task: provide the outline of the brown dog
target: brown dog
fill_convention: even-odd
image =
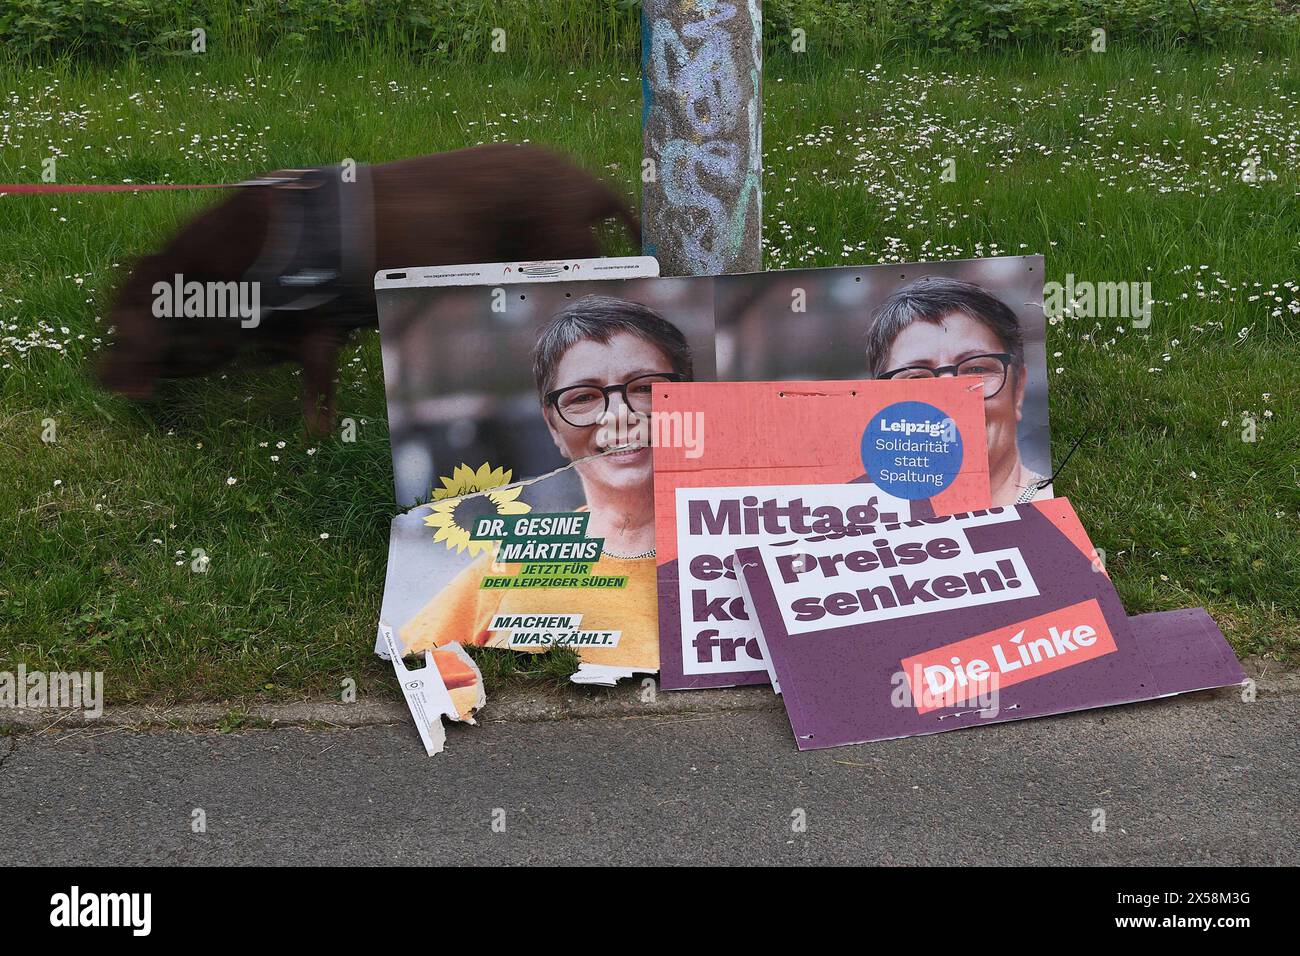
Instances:
[[[496,144],[362,168],[365,190],[348,196],[364,196],[365,245],[360,254],[345,241],[333,251],[345,274],[333,287],[335,294],[317,307],[303,296],[292,310],[270,309],[255,324],[208,316],[158,317],[158,283],[191,282],[224,285],[264,274],[286,235],[311,237],[323,231],[294,201],[298,180],[285,174],[285,184],[244,186],[185,225],[160,252],[140,259],[120,289],[110,319],[117,334],[98,371],[106,388],[136,399],[150,397],[160,379],[204,374],[230,361],[247,346],[276,361],[297,361],[305,371],[304,411],[310,428],[321,433],[332,427],[334,383],[338,352],[353,329],[377,324],[372,285],[373,271],[413,266],[594,257],[601,253],[593,227],[608,218],[620,218],[639,240],[640,226],[633,212],[608,186],[552,153],[535,147]],[[299,216],[295,232],[285,231],[286,209]],[[332,191],[334,174],[319,173],[316,179]]]

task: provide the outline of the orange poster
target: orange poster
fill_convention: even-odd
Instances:
[[[982,384],[976,375],[919,380],[739,383],[669,383],[654,391],[654,472],[661,678],[664,689],[717,687],[767,682],[768,673],[755,628],[746,610],[733,566],[734,550],[761,542],[821,534],[851,535],[873,525],[989,507],[990,493]]]

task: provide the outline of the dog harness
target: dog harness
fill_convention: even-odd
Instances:
[[[241,278],[260,284],[262,315],[277,311],[305,311],[331,305],[323,320],[353,326],[358,318],[374,316],[373,276],[375,270],[374,211],[371,179],[368,166],[340,166],[287,170],[283,173],[246,181],[239,186],[273,189],[268,228],[260,253]]]

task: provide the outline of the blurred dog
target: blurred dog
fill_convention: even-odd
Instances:
[[[334,422],[334,381],[339,351],[355,328],[377,325],[372,275],[379,270],[413,266],[594,257],[601,253],[593,227],[610,218],[620,219],[638,240],[641,228],[634,212],[607,185],[549,151],[535,147],[495,144],[366,167],[284,171],[242,186],[182,227],[162,250],[138,261],[120,288],[110,318],[117,334],[98,369],[104,387],[137,400],[152,396],[159,380],[207,373],[234,359],[244,348],[253,348],[271,361],[296,361],[304,368],[304,412],[309,428],[321,434]],[[235,303],[234,290],[252,287],[257,314],[212,308],[212,291],[228,293],[219,303]]]

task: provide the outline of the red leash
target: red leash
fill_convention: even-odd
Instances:
[[[129,192],[169,190],[216,189],[233,188],[236,184],[68,184],[42,183],[40,184],[0,184],[0,194],[36,194],[98,192]]]

